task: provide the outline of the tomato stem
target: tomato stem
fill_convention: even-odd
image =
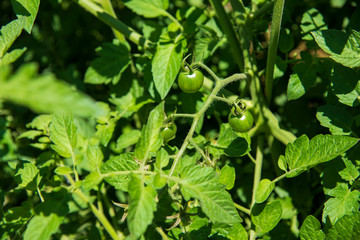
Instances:
[[[183,72],[190,72],[191,75],[193,73],[193,69],[192,69],[191,65],[189,65],[186,61],[186,59],[192,54],[189,54],[183,59],[181,67]],[[185,67],[186,64],[187,70]]]
[[[217,83],[208,97],[203,105],[200,109],[194,116],[192,124],[190,129],[180,149],[176,155],[172,165],[168,176],[171,177],[180,158],[181,158],[185,151],[188,145],[192,138],[199,121],[206,111],[210,106],[221,89],[226,86],[226,85],[236,81],[245,80],[248,78],[248,75],[243,73],[241,74],[235,74],[226,78],[222,80],[221,81],[219,77],[217,77],[215,73],[210,70],[207,66],[201,63],[196,63],[191,65],[196,65],[202,67],[212,75],[217,82]]]

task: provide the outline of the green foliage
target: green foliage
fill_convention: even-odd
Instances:
[[[325,235],[323,231],[321,230],[321,226],[320,222],[314,217],[315,216],[309,215],[304,221],[301,227],[300,234],[300,239],[303,240],[307,240],[316,239],[323,240],[325,239]]]
[[[138,238],[146,231],[147,227],[152,221],[154,217],[154,212],[156,209],[156,204],[155,200],[156,192],[154,188],[150,185],[145,187],[143,181],[135,175],[131,175],[131,179],[129,183],[129,198],[128,223],[129,231],[133,238]]]
[[[48,74],[37,76],[37,68],[36,64],[25,64],[15,73],[10,76],[10,67],[6,66],[0,68],[0,81],[1,85],[0,94],[0,98],[9,101],[28,107],[36,112],[43,113],[52,113],[65,112],[85,117],[103,114],[101,110],[96,104],[95,101],[85,94],[75,90],[69,85],[56,79],[53,75]]]
[[[256,203],[261,203],[267,200],[267,199],[272,192],[276,184],[268,179],[262,179],[259,183],[255,196],[255,199]]]
[[[202,209],[212,222],[219,223],[226,223],[231,224],[240,221],[240,218],[236,210],[229,194],[225,189],[224,185],[220,183],[217,175],[213,169],[206,167],[194,166],[190,165],[183,168],[180,173],[181,178],[179,181],[180,187],[182,194],[187,202],[191,197],[199,200]]]
[[[312,34],[318,44],[324,52],[328,53],[333,60],[347,67],[351,68],[360,66],[360,62],[359,58],[360,54],[360,36],[357,31],[353,30],[351,34],[347,34],[343,32],[338,30],[329,29],[327,30],[312,32]]]
[[[285,156],[281,155],[279,158],[279,165],[280,169],[286,171],[286,177],[294,177],[314,166],[320,163],[323,163],[331,160],[342,154],[349,149],[355,145],[359,140],[355,138],[345,136],[323,135],[318,135],[309,141],[309,140],[305,134],[295,140],[294,143],[288,144],[285,151]]]
[[[13,7],[14,11],[19,19],[23,17],[25,17],[25,21],[23,26],[25,30],[29,33],[31,32],[39,8],[40,2],[40,0],[11,0],[11,3]]]
[[[0,179],[0,239],[117,239],[220,239],[224,240],[317,239],[356,240],[360,234],[360,147],[358,143],[360,132],[359,17],[358,2],[353,0],[307,1],[208,1],[128,0],[120,1],[98,0],[77,0],[45,1],[33,0],[5,0],[0,3]],[[181,71],[191,70],[201,71],[201,89],[181,91],[183,85]],[[251,124],[242,130],[227,117],[234,105],[252,116]],[[164,135],[162,129],[176,125],[176,134]]]
[[[254,224],[256,226],[256,230],[259,234],[263,234],[268,232],[274,228],[278,223],[281,219],[282,215],[282,207],[280,201],[276,200],[271,202],[261,204],[257,204],[252,208],[251,215],[251,220]]]
[[[126,6],[136,13],[142,16],[149,18],[153,18],[158,17],[164,15],[166,15],[166,11],[165,11],[168,7],[169,3],[168,0],[132,0],[125,3]]]
[[[186,40],[181,37],[175,39],[171,39],[167,38],[167,32],[165,35],[165,39],[162,39],[152,60],[152,69],[153,79],[156,89],[160,95],[161,99],[164,99],[170,90],[180,69],[182,60],[185,50],[186,44]]]
[[[110,83],[117,84],[121,78],[121,74],[123,73],[130,63],[129,47],[124,44],[117,41],[115,39],[113,43],[104,43],[102,47],[100,47],[96,50],[99,55],[99,57],[95,59],[85,73],[85,77],[84,82],[94,84],[106,84]]]

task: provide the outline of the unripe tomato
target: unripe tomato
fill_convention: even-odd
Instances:
[[[165,127],[165,128],[161,130],[161,134],[163,138],[164,143],[166,143],[171,140],[174,139],[177,131],[177,126],[174,124],[170,124],[170,125]]]
[[[178,77],[178,83],[181,90],[186,93],[194,93],[198,91],[199,91],[203,84],[204,80],[204,76],[202,72],[200,70],[196,69],[191,72],[180,72],[179,76]]]
[[[237,115],[232,110],[228,117],[228,121],[233,130],[237,132],[243,133],[247,132],[252,128],[254,120],[252,115],[249,111],[245,110]]]

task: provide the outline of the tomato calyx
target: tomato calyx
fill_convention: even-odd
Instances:
[[[245,111],[247,111],[247,108],[245,103],[240,99],[240,100],[235,101],[231,109],[231,113],[235,115],[236,116],[242,116]]]

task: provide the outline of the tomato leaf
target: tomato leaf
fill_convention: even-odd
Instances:
[[[360,67],[360,33],[352,29],[352,33],[350,35],[340,30],[329,29],[327,30],[317,31],[311,32],[317,43],[324,52],[328,53],[333,60],[347,67],[351,68]]]
[[[102,175],[107,182],[112,185],[117,189],[124,191],[128,191],[128,184],[130,180],[130,175],[131,171],[139,169],[139,164],[134,160],[133,156],[129,153],[125,153],[115,157],[111,158],[102,165],[100,170]]]
[[[194,166],[192,165],[188,165],[181,170],[180,174],[181,178],[179,181],[181,192],[186,200],[194,198],[199,200],[202,209],[212,222],[217,223],[227,223],[229,224],[241,221],[241,220],[234,206],[234,204],[229,193],[225,190],[225,186],[219,182],[219,178],[216,172],[211,167],[202,167],[198,165]]]
[[[357,190],[353,190],[349,189],[347,184],[343,183],[338,183],[340,184],[328,192],[331,197],[325,204],[323,212],[323,222],[327,222],[328,217],[332,224],[336,223],[337,220],[345,215],[349,215],[354,212],[358,211],[360,206],[359,202],[360,198],[360,192]]]
[[[166,11],[164,11],[168,8],[169,4],[169,0],[131,0],[127,2],[126,1],[125,5],[137,14],[148,18],[153,18],[161,16],[166,15]]]
[[[50,126],[50,139],[55,144],[51,145],[52,149],[56,151],[60,155],[63,157],[68,158],[73,156],[75,148],[77,144],[77,128],[75,124],[74,125],[74,120],[72,116],[63,114],[57,114],[52,116],[52,122]]]
[[[20,18],[24,16],[26,17],[24,24],[24,28],[30,35],[39,8],[40,2],[40,0],[11,0],[11,3],[14,10],[18,18]]]
[[[353,240],[357,239],[360,235],[360,213],[357,211],[351,215],[342,217],[342,218],[337,221],[335,225],[332,226],[329,230],[326,237],[326,240],[335,240],[339,239],[344,240]]]
[[[90,172],[98,172],[103,162],[104,156],[100,148],[100,146],[96,145],[94,146],[88,146],[86,152],[84,160],[87,164],[88,165],[87,168]]]
[[[180,69],[182,61],[186,46],[186,40],[182,37],[173,43],[172,39],[165,42],[161,42],[158,46],[155,54],[152,60],[152,66],[153,80],[156,88],[161,98],[164,99],[170,90],[173,84]]]
[[[19,185],[18,184],[18,188],[22,188],[34,191],[35,190],[37,189],[37,186],[40,179],[39,170],[34,164],[30,163],[24,163],[23,167],[18,170],[15,176]]]
[[[154,153],[160,148],[162,143],[162,139],[160,133],[161,127],[163,126],[165,118],[164,107],[164,102],[162,102],[150,112],[148,120],[146,125],[142,129],[142,131],[140,139],[137,143],[135,147],[135,156],[138,160],[143,161],[147,159],[149,154],[153,152]]]
[[[318,64],[312,62],[312,57],[307,53],[302,53],[301,55],[304,61],[295,65],[293,72],[290,76],[289,83],[288,82],[287,92],[288,100],[294,100],[299,98],[305,94],[315,83],[317,75],[316,74],[316,69],[318,68]]]
[[[359,105],[359,101],[358,100],[360,96],[360,75],[357,71],[342,66],[337,63],[334,67],[331,78],[331,84],[332,82],[331,89],[339,99],[340,102],[351,107]]]
[[[145,187],[143,182],[140,178],[133,174],[131,176],[131,180],[129,183],[129,203],[128,218],[127,222],[129,229],[131,235],[136,239],[137,239],[146,231],[147,227],[151,224],[154,217],[154,212],[156,209],[156,201],[155,203],[156,190],[150,185]]]
[[[351,132],[351,127],[353,122],[351,114],[345,109],[340,107],[341,106],[329,105],[323,105],[325,106],[321,106],[317,109],[317,113],[316,116],[322,126],[323,126],[330,129],[328,130],[334,135],[350,135],[352,131]]]
[[[327,29],[327,25],[325,23],[323,17],[320,12],[316,9],[315,8],[311,8],[303,14],[301,21],[300,28],[301,26],[303,36],[302,39],[305,40],[313,40],[312,36],[310,34],[311,31],[318,30],[323,30]]]
[[[0,60],[1,58],[0,64],[3,64],[4,59],[2,59],[4,55],[21,33],[23,28],[23,24],[25,20],[24,18],[19,18],[17,19],[12,21],[6,25],[2,26],[0,30]]]
[[[231,166],[227,165],[225,165],[221,170],[219,178],[219,182],[224,184],[225,185],[227,190],[229,190],[233,188],[235,183],[235,168]]]
[[[255,198],[256,203],[261,203],[265,201],[267,201],[266,200],[272,192],[276,184],[268,179],[262,179],[259,183],[256,191]]]
[[[2,57],[0,62],[0,66],[5,65],[9,65],[9,64],[14,62],[23,55],[23,53],[28,49],[25,47],[21,49],[15,49],[9,52],[5,53],[3,57]],[[0,37],[1,39],[1,35]]]
[[[345,136],[321,135],[316,135],[310,142],[306,135],[302,135],[301,137],[297,138],[294,142],[287,145],[285,152],[285,156],[281,155],[278,162],[281,169],[287,172],[285,176],[289,178],[294,177],[318,164],[326,162],[332,160],[352,147],[358,142],[359,139]]]
[[[256,231],[259,235],[260,234],[266,233],[274,229],[281,219],[282,215],[282,206],[280,202],[281,201],[276,200],[265,204],[255,204],[251,212],[251,219],[252,223],[256,226]]]
[[[209,152],[216,158],[224,154],[231,157],[237,157],[242,156],[248,153],[251,149],[251,140],[247,133],[238,133],[232,130],[231,126],[227,123],[220,126],[220,131],[219,136],[216,142],[210,144]]]
[[[39,240],[50,239],[51,235],[57,231],[65,216],[69,210],[67,204],[68,197],[66,191],[60,191],[56,193],[56,198],[54,197],[49,198],[44,202],[38,204],[35,208],[35,215],[31,218],[25,231],[23,236],[24,240]]]
[[[321,229],[321,225],[320,223],[314,216],[310,215],[308,216],[307,216],[302,225],[300,231],[300,239],[303,240],[312,240],[314,239],[323,240],[325,239],[325,235],[323,231]]]

